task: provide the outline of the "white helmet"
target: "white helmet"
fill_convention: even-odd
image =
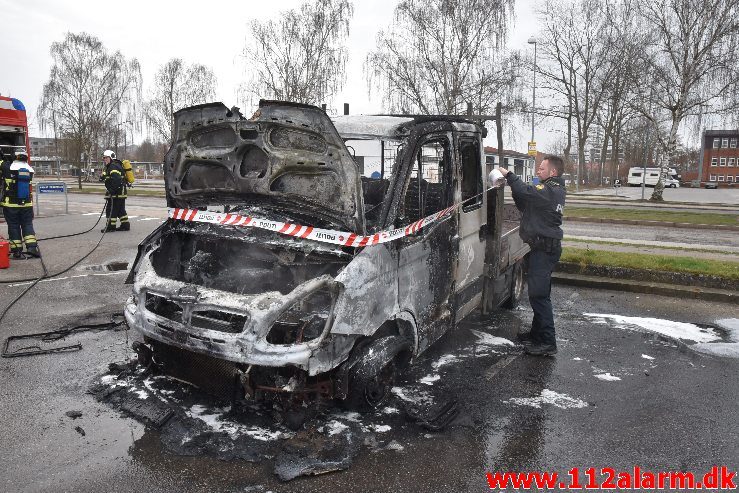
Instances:
[[[105,150],[103,153],[103,157],[108,157],[112,159],[116,159],[116,155],[114,151],[110,150]]]
[[[25,151],[21,150],[17,150],[14,154],[15,159],[18,160],[23,161],[27,161],[28,159],[28,155]]]

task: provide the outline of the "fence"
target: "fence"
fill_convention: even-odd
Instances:
[[[84,181],[96,181],[102,172],[103,167],[102,163],[97,163],[91,166],[89,173],[86,167],[86,163],[67,163],[56,160],[32,159],[32,163],[36,176],[43,176],[64,178],[65,177],[76,177],[81,176]],[[132,168],[137,179],[154,179],[163,178],[163,164],[159,162],[132,162]]]

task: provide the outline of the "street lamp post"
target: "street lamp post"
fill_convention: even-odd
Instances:
[[[536,89],[536,73],[537,43],[536,38],[532,37],[528,39],[528,44],[534,44],[534,58],[533,81],[532,108],[531,125],[531,142],[535,142],[534,138],[535,136],[535,119],[534,119],[536,107],[535,101]]]

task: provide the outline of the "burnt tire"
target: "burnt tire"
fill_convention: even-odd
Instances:
[[[514,263],[512,277],[509,289],[509,296],[503,304],[503,307],[509,309],[513,309],[517,307],[522,297],[524,288],[524,271],[523,266],[524,260],[522,259]]]
[[[346,398],[344,401],[344,407],[350,410],[363,413],[370,412],[378,408],[387,402],[391,394],[391,391],[395,381],[395,361],[391,360],[374,375],[366,375],[359,372],[353,372],[349,384],[349,390]]]

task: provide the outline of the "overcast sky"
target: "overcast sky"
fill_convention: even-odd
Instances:
[[[157,69],[171,58],[178,57],[189,63],[200,63],[212,68],[218,79],[217,99],[229,106],[237,104],[236,93],[238,86],[245,78],[243,62],[240,55],[245,44],[248,20],[275,17],[280,11],[298,6],[301,0],[278,0],[270,2],[219,0],[202,1],[182,0],[177,2],[130,0],[126,2],[79,0],[75,1],[33,0],[0,0],[3,24],[0,42],[0,94],[18,98],[26,105],[33,135],[40,135],[35,114],[44,84],[48,79],[51,62],[49,47],[52,42],[62,40],[66,32],[86,32],[99,38],[109,51],[120,50],[124,56],[137,58],[141,64],[145,95]],[[379,94],[369,94],[363,71],[363,63],[368,51],[374,47],[376,32],[390,25],[396,0],[354,1],[355,10],[350,32],[346,85],[333,104],[338,110],[344,102],[350,103],[351,113],[380,113],[383,109]],[[533,11],[537,0],[517,0],[515,16],[510,30],[509,47],[530,50],[527,39],[535,34],[537,27]],[[525,151],[530,129],[524,125],[505,141],[505,147]],[[547,133],[542,124],[537,130],[538,149],[543,150],[557,138],[556,134]]]

